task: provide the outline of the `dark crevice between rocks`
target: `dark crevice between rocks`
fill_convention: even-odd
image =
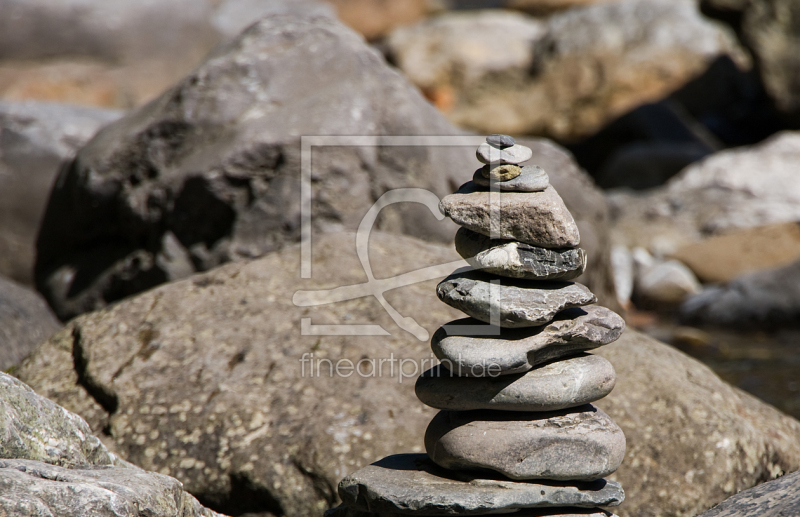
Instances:
[[[88,355],[83,346],[81,332],[79,326],[74,326],[72,333],[73,341],[72,352],[74,369],[78,378],[78,384],[85,389],[88,394],[108,413],[109,418],[118,411],[119,403],[117,395],[111,391],[95,382],[88,373]],[[106,435],[110,435],[110,430],[108,427],[102,430]]]
[[[295,467],[311,484],[317,497],[326,501],[329,508],[331,508],[337,504],[337,491],[335,486],[324,476],[305,467],[295,458],[293,462]]]
[[[236,517],[246,514],[269,514],[279,517],[285,516],[286,512],[279,500],[264,487],[255,485],[251,479],[244,475],[236,474],[230,476],[230,491],[223,495],[217,494],[193,494],[202,505],[215,511],[232,517]]]

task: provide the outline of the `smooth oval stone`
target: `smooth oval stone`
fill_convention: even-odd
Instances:
[[[516,241],[494,239],[461,227],[456,233],[455,242],[456,251],[473,267],[488,273],[515,278],[535,280],[569,280],[582,275],[586,267],[586,252],[580,248],[572,248],[557,250],[543,248]]]
[[[508,135],[500,134],[491,134],[486,137],[486,142],[490,145],[499,149],[503,149],[514,146],[516,142],[514,138]]]
[[[471,377],[481,377],[498,374],[505,375],[525,372],[542,363],[602,346],[618,340],[625,327],[625,321],[611,310],[597,305],[592,305],[560,312],[547,326],[522,329],[507,329],[485,324],[471,318],[456,320],[437,329],[431,340],[431,347],[437,358],[450,370],[457,375]]]
[[[578,507],[617,506],[624,500],[624,494],[618,482],[603,480],[588,482],[519,482],[493,477],[480,479],[469,473],[454,472],[439,467],[425,454],[399,454],[386,457],[345,477],[338,486],[338,492],[344,504],[351,509],[383,515],[398,513],[425,516],[448,515],[484,515],[516,512],[520,509],[574,506]]]
[[[433,419],[426,430],[425,445],[429,457],[438,465],[452,470],[491,470],[515,480],[549,479],[554,480],[592,480],[599,479],[616,471],[624,458],[626,443],[624,434],[607,414],[590,404],[578,408],[548,413],[528,413],[484,410],[470,411],[440,411]]]
[[[540,192],[490,192],[472,182],[466,182],[456,193],[445,196],[440,203],[439,208],[443,215],[450,217],[456,224],[492,238],[517,240],[532,245],[547,248],[570,248],[578,246],[580,242],[580,235],[576,223],[560,197],[551,186]]]
[[[515,145],[503,149],[499,149],[487,143],[482,143],[477,149],[476,156],[479,161],[485,164],[519,164],[532,159],[532,150],[525,146],[519,145]]]
[[[522,169],[519,165],[503,164],[502,165],[492,166],[486,166],[480,170],[484,173],[489,180],[502,182],[515,178],[521,174]]]
[[[471,270],[465,271],[459,270],[438,284],[437,295],[441,301],[457,309],[478,320],[508,328],[539,326],[552,321],[556,314],[565,309],[591,304],[597,301],[595,295],[586,287],[581,284],[570,282],[543,282],[506,278],[502,279],[477,271]]]
[[[512,411],[554,411],[583,405],[601,399],[610,393],[615,385],[616,375],[611,362],[599,356],[584,354],[544,365],[522,374],[493,376],[474,378],[460,376],[440,364],[423,373],[416,382],[415,389],[417,397],[425,404],[438,409],[461,410],[490,409]]]
[[[541,167],[533,165],[525,166],[521,168],[520,175],[512,179],[501,181],[497,181],[487,178],[485,171],[490,166],[487,165],[475,171],[472,181],[478,186],[487,187],[493,187],[502,191],[523,192],[536,192],[545,190],[549,185],[549,178],[547,174]]]

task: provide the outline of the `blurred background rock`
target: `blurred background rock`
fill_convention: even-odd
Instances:
[[[386,442],[366,451],[337,442],[334,457],[321,420],[304,428],[282,401],[274,410],[275,425],[297,438],[268,438],[262,445],[282,450],[275,475],[251,475],[248,441],[226,460],[205,457],[228,446],[216,439],[239,428],[232,415],[194,449],[176,442],[168,445],[207,466],[163,456],[161,442],[137,431],[127,415],[144,413],[137,396],[190,398],[206,390],[207,384],[169,371],[175,363],[147,363],[159,348],[186,358],[188,371],[202,372],[207,357],[187,344],[205,329],[203,321],[217,322],[221,341],[198,339],[214,356],[228,356],[222,380],[241,363],[254,371],[280,369],[302,351],[347,348],[339,341],[308,343],[283,323],[298,324],[302,311],[288,302],[257,307],[278,315],[264,319],[203,296],[190,310],[179,305],[195,290],[220,293],[246,308],[253,296],[286,295],[296,284],[250,288],[233,280],[240,270],[263,271],[253,278],[286,275],[299,239],[299,168],[301,135],[444,135],[508,133],[530,147],[578,222],[590,265],[582,279],[606,306],[625,309],[628,326],[672,345],[661,345],[632,330],[615,356],[617,370],[629,372],[638,399],[611,400],[635,452],[620,480],[671,479],[682,496],[663,496],[646,483],[634,484],[620,515],[692,515],[740,490],[800,467],[800,453],[790,446],[800,424],[725,384],[682,353],[695,356],[726,381],[800,418],[800,50],[800,1],[785,0],[0,0],[0,325],[0,368],[16,372],[36,389],[87,419],[94,433],[132,462],[178,477],[204,503],[237,516],[255,509],[235,502],[241,493],[264,507],[263,515],[309,515],[332,503],[334,478],[407,439],[382,407],[413,405],[397,418],[415,425],[428,417],[402,387],[384,386],[347,425]],[[326,148],[313,151],[313,235],[354,231],[369,206],[387,190],[422,186],[441,196],[470,178],[477,165],[469,148]],[[711,410],[700,402],[722,398],[709,429],[698,429],[694,437],[730,428],[757,445],[733,463],[709,459],[714,476],[686,470],[703,446],[686,443],[682,453],[635,432],[644,417],[657,429],[671,417],[640,410],[670,394],[670,385],[651,386],[634,375],[650,358],[635,351],[642,346],[660,358],[675,384],[701,382],[707,392],[684,392],[686,415]],[[382,251],[371,258],[377,271],[401,271],[400,263],[451,259],[453,226],[435,221],[422,206],[388,208],[378,221]],[[329,240],[315,263],[328,279],[351,278],[348,238]],[[334,323],[344,318],[381,319],[380,310],[357,305],[325,316]],[[323,390],[327,408],[357,395],[333,383]],[[255,336],[277,333],[264,357],[243,351]],[[123,365],[109,363],[120,335],[132,340]],[[393,293],[411,311],[426,294],[408,288]],[[292,389],[306,394],[302,412],[319,411],[319,403],[296,378]],[[427,347],[401,339],[393,345],[419,357]],[[226,327],[229,318],[256,318],[236,329]],[[344,354],[370,354],[366,341]],[[175,302],[151,315],[162,295]],[[656,465],[658,454],[673,455],[674,463]],[[211,392],[225,384],[211,375]],[[314,496],[297,498],[295,485]],[[255,384],[249,369],[240,382]]]

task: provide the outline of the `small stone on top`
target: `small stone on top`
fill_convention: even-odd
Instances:
[[[492,146],[499,149],[504,149],[515,145],[515,139],[509,135],[499,134],[492,134],[486,137],[486,142]]]

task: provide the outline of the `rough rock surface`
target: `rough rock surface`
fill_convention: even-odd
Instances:
[[[459,376],[487,376],[491,374],[510,374],[528,371],[536,365],[550,360],[588,350],[610,343],[618,339],[625,327],[625,322],[619,315],[601,306],[592,305],[580,308],[563,311],[548,325],[533,329],[511,329],[482,325],[479,321],[469,318],[454,321],[438,329],[432,337],[431,346],[437,357]],[[480,326],[485,337],[481,337],[475,331],[475,326]],[[499,344],[498,338],[506,340]]]
[[[717,506],[703,513],[699,517],[744,517],[756,515],[763,517],[786,517],[796,514],[800,509],[800,472],[796,472],[741,492],[726,500]]]
[[[510,411],[554,411],[578,406],[595,401],[609,394],[615,385],[616,377],[613,367],[607,360],[595,355],[585,354],[541,366],[523,374],[476,378],[460,377],[440,364],[419,376],[415,386],[417,397],[425,404],[438,409],[457,410],[490,409]]]
[[[419,515],[480,515],[492,510],[499,511],[530,507],[542,507],[572,505],[577,506],[616,505],[625,497],[619,485],[599,480],[592,483],[522,483],[500,479],[483,479],[474,477],[467,473],[448,471],[437,466],[424,454],[398,454],[381,460],[347,476],[339,485],[339,492],[344,502],[355,510],[394,513],[408,513],[412,511]]]
[[[365,298],[310,308],[291,305],[296,289],[330,288],[367,281],[350,240],[326,234],[314,238],[312,280],[299,281],[299,260],[296,246],[246,264],[234,264],[144,293],[107,309],[79,317],[37,349],[17,373],[38,392],[86,418],[96,434],[106,428],[118,454],[144,467],[175,476],[205,503],[215,494],[221,510],[224,501],[259,502],[259,508],[280,506],[286,516],[320,515],[325,507],[335,504],[335,486],[343,476],[386,455],[422,449],[421,436],[434,413],[415,398],[412,383],[420,371],[407,364],[405,382],[387,375],[363,378],[355,373],[348,378],[323,376],[301,376],[301,354],[312,351],[316,358],[390,358],[431,359],[430,344],[398,329],[376,300]],[[627,435],[627,459],[613,476],[634,492],[619,515],[693,515],[711,507],[739,490],[800,468],[800,423],[721,381],[708,368],[671,347],[629,330],[616,342],[598,351],[613,363],[618,376],[616,390],[596,404],[614,418]],[[406,237],[374,233],[371,252],[376,277],[383,278],[409,271],[409,250],[414,249],[413,267],[440,264],[459,259],[454,251]],[[402,315],[414,318],[430,332],[459,314],[435,298],[432,281],[386,292],[386,298]],[[311,318],[311,324],[381,324],[391,337],[301,335],[300,318]]]
[[[0,277],[0,372],[17,365],[40,343],[44,341],[59,329],[61,325],[39,294],[14,282]]]
[[[567,209],[563,201],[554,188],[550,187],[540,192],[492,192],[471,182],[467,182],[454,193],[443,198],[439,206],[442,213],[450,218],[458,225],[494,238],[511,239],[546,248],[574,247],[580,244],[580,234],[572,216]]]
[[[660,247],[667,254],[707,236],[739,229],[800,220],[800,181],[796,173],[796,165],[800,159],[800,132],[781,132],[757,145],[721,151],[684,169],[663,187],[647,194],[633,195],[618,193],[610,198],[616,233],[625,238],[627,246]]]
[[[361,135],[369,141],[383,135],[456,135],[461,134],[355,33],[330,18],[286,16],[268,17],[213,54],[192,73],[154,101],[104,129],[80,151],[72,167],[63,172],[49,204],[38,242],[36,283],[62,320],[165,282],[236,259],[254,258],[300,239],[300,135]],[[312,153],[312,224],[315,231],[355,228],[374,201],[387,190],[403,187],[425,188],[442,197],[471,176],[473,168],[468,147],[390,146],[315,146]],[[437,221],[424,206],[406,202],[400,209],[387,208],[378,224],[381,228],[439,240],[452,238],[454,226]],[[326,88],[319,90],[319,77],[325,77]]]
[[[134,468],[107,466],[94,466],[77,469],[70,469],[30,460],[0,459],[0,514],[9,516],[24,515],[45,515],[103,517],[139,517],[143,515],[155,517],[223,517],[205,508],[193,497],[185,492],[180,482],[171,477]]]
[[[508,277],[535,280],[571,280],[581,275],[586,269],[586,252],[579,248],[552,250],[529,245],[521,242],[495,239],[461,227],[456,234],[455,243],[456,250],[471,265],[488,273]]]
[[[497,278],[478,271],[468,270],[463,272],[458,271],[445,279],[437,286],[436,293],[440,300],[478,320],[506,328],[534,327],[549,323],[559,311],[594,303],[598,299],[583,285],[570,282],[537,282],[515,279],[503,279],[501,283],[492,283]]]
[[[604,2],[555,14],[545,22],[516,13],[448,13],[396,31],[388,39],[389,54],[398,65],[456,124],[483,132],[544,135],[568,141],[591,134],[611,120],[640,105],[663,97],[703,72],[714,59],[723,55],[731,56],[744,67],[747,61],[731,30],[702,16],[694,2],[661,0],[626,0],[617,2]]]
[[[686,322],[739,327],[754,326],[776,326],[780,325],[797,326],[800,321],[800,260],[787,266],[749,273],[737,278],[726,285],[707,288],[700,293],[686,300],[681,307],[681,316]]]
[[[83,145],[103,126],[119,118],[123,114],[118,111],[50,103],[32,102],[16,103],[0,101],[0,251],[0,274],[25,284],[32,285],[35,256],[35,241],[54,181],[60,169],[73,159],[78,149]]]
[[[429,457],[440,466],[453,470],[494,471],[515,480],[597,480],[615,472],[625,456],[625,438],[623,432],[605,413],[590,404],[585,406],[554,412],[508,412],[487,410],[465,411],[440,411],[426,429],[425,444]]]

